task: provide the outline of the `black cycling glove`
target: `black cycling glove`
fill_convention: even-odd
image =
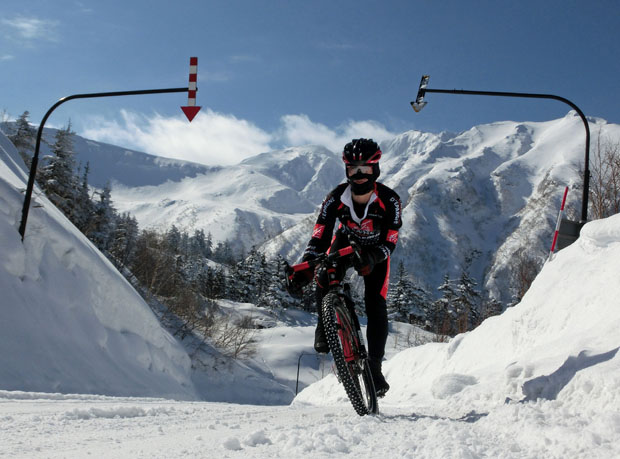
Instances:
[[[375,265],[385,260],[385,255],[383,250],[379,247],[375,246],[376,247],[364,247],[360,252],[353,257],[353,266],[360,276],[366,276],[370,274],[374,268]]]

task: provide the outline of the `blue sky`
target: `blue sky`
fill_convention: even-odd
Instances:
[[[428,106],[417,115],[410,106],[422,74],[431,74],[430,88],[551,93],[570,99],[587,114],[620,123],[620,4],[617,0],[431,1],[318,0],[314,1],[252,0],[224,1],[94,0],[3,0],[0,9],[0,112],[14,118],[27,109],[35,125],[59,97],[80,93],[186,86],[189,56],[199,57],[198,102],[204,109],[189,126],[179,107],[187,102],[184,94],[115,98],[68,102],[54,113],[48,124],[59,127],[71,120],[75,131],[97,139],[166,156],[179,157],[207,163],[230,163],[267,149],[317,142],[337,151],[350,136],[370,136],[380,140],[411,129],[436,132],[465,130],[478,124],[504,120],[541,121],[563,117],[570,108],[561,102],[431,94],[427,95]]]

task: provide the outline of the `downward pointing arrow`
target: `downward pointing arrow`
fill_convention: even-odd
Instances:
[[[189,76],[188,95],[188,106],[182,106],[181,108],[190,122],[191,122],[201,108],[200,106],[196,106],[197,80],[197,71],[198,57],[191,57],[190,60]]]
[[[192,121],[201,108],[201,106],[182,106],[181,108],[190,122]]]

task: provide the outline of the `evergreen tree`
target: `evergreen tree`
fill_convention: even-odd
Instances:
[[[260,253],[254,245],[246,258],[237,263],[236,280],[239,284],[239,292],[241,301],[256,303],[265,290],[268,276],[266,272],[266,262],[264,254]]]
[[[181,253],[181,249],[182,243],[181,245],[182,236],[180,230],[173,224],[167,232],[165,236],[165,240],[167,244],[169,249],[172,253],[177,254]]]
[[[210,242],[208,242],[203,229],[198,229],[194,231],[194,235],[190,239],[189,246],[190,246],[189,250],[192,256],[209,258],[210,254],[210,247],[207,246]]]
[[[28,120],[30,114],[28,111],[24,111],[16,121],[15,124],[14,133],[8,135],[8,137],[16,148],[26,165],[30,166],[33,152],[35,147],[36,137],[36,132],[35,128],[31,126]]]
[[[76,192],[76,209],[73,222],[75,225],[82,233],[87,234],[89,229],[89,225],[96,209],[90,196],[90,192],[88,182],[88,177],[90,170],[90,166],[88,162],[85,167],[79,187]]]
[[[213,247],[212,234],[209,232],[206,238],[205,243],[205,254],[204,252],[205,257],[210,258],[213,256]]]
[[[226,264],[231,266],[235,264],[235,258],[233,252],[232,247],[229,241],[226,241],[218,243],[215,250],[213,254],[213,259],[220,263]]]
[[[421,324],[425,323],[430,305],[429,294],[415,282],[411,279],[409,274],[406,270],[402,261],[398,265],[398,278],[395,284],[388,294],[388,312],[398,321]]]
[[[461,333],[473,329],[475,324],[479,323],[479,316],[480,294],[476,289],[477,283],[470,276],[466,269],[463,269],[460,276],[459,283],[456,289],[456,298],[454,299],[456,322],[457,320],[456,329],[458,333]]]
[[[410,303],[409,296],[412,290],[410,281],[407,277],[407,273],[402,260],[401,260],[398,266],[398,276],[397,281],[394,286],[390,289],[387,300],[388,306],[388,312],[392,318],[398,321],[405,322],[409,322],[409,317]]]
[[[444,335],[454,335],[454,329],[455,309],[454,305],[456,294],[454,283],[450,279],[448,274],[445,274],[441,285],[436,289],[442,293],[442,296],[433,303],[431,317],[432,330],[436,333]]]
[[[502,314],[503,306],[501,302],[495,298],[488,298],[481,304],[480,323],[490,317]]]
[[[127,212],[119,216],[112,235],[110,246],[110,252],[116,259],[120,266],[127,266],[132,264],[135,257],[139,233],[137,220]]]
[[[52,147],[52,155],[46,156],[47,164],[41,169],[40,176],[40,184],[48,197],[70,220],[74,221],[76,208],[77,194],[77,179],[75,173],[76,168],[73,149],[73,138],[74,132],[71,131],[71,124],[69,123],[67,127],[56,132],[54,145]]]
[[[217,294],[215,290],[215,276],[214,269],[206,266],[203,272],[199,273],[197,279],[197,284],[198,290],[203,296],[207,298],[212,299],[218,298]]]
[[[230,266],[226,275],[226,284],[225,297],[234,301],[245,301],[246,295],[246,287],[245,282],[241,282],[242,276],[241,272],[242,266],[237,263]]]
[[[228,290],[228,280],[224,271],[222,268],[216,268],[211,270],[213,277],[213,288],[213,296],[210,298],[221,298],[225,297]]]
[[[99,194],[99,200],[94,205],[94,213],[92,218],[92,222],[89,226],[91,231],[87,235],[100,250],[107,251],[112,240],[112,236],[117,222],[117,213],[113,206],[111,198],[111,188],[108,182]]]
[[[285,282],[285,261],[279,254],[276,259],[268,262],[265,267],[265,286],[263,291],[258,300],[258,305],[272,309],[295,307],[300,301],[295,299],[286,291]]]
[[[191,255],[190,252],[190,238],[189,234],[185,231],[182,231],[179,246],[179,252],[185,261],[193,257]]]

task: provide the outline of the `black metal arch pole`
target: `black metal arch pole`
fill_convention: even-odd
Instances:
[[[560,101],[566,103],[576,111],[585,125],[586,134],[584,176],[584,181],[582,199],[581,226],[587,222],[590,173],[589,166],[590,134],[589,124],[584,114],[574,103],[567,99],[559,96],[547,94],[518,93],[510,92],[477,91],[465,90],[449,90],[439,89],[421,88],[418,95],[423,97],[424,92],[435,93],[494,96],[507,97],[533,98],[542,99],[551,99]]]
[[[77,94],[68,96],[60,99],[50,108],[44,116],[38,129],[34,154],[31,165],[30,171],[22,213],[22,217],[19,230],[23,243],[32,194],[33,190],[38,163],[41,139],[45,123],[54,110],[59,106],[64,103],[74,99],[78,99],[97,98],[119,96],[142,95],[168,93],[188,92],[188,87],[183,88],[177,88],[159,89],[143,90],[123,91],[96,93]]]

